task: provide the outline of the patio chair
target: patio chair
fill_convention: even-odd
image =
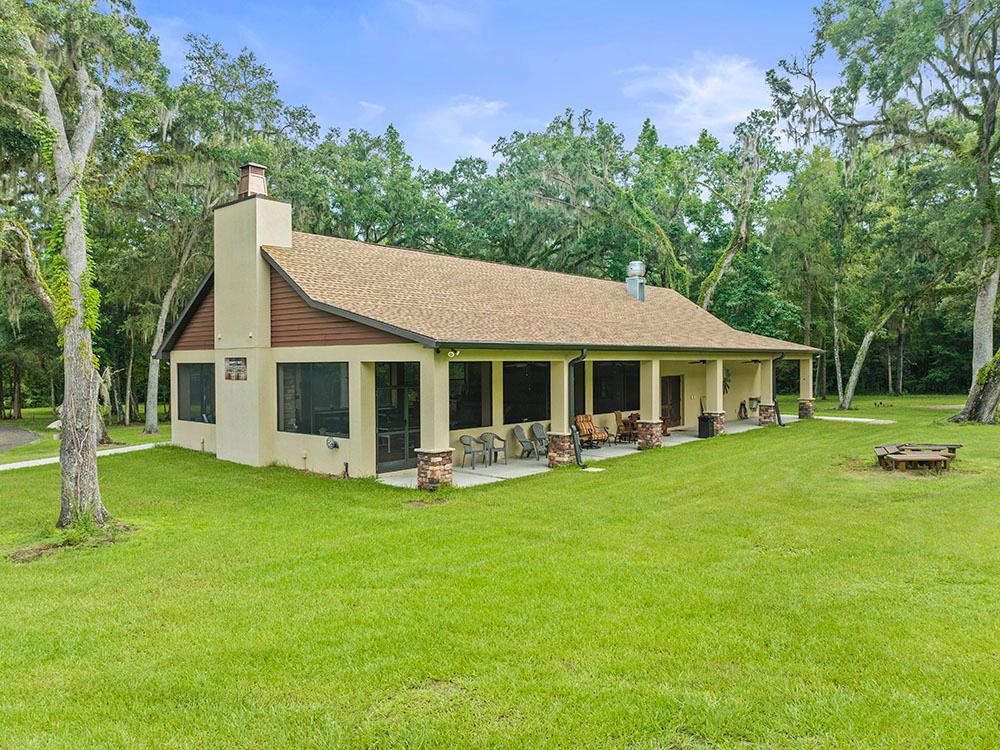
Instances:
[[[540,457],[538,446],[526,436],[522,425],[516,425],[513,430],[515,439],[518,441],[521,449],[521,458],[527,458],[533,455],[538,461]]]
[[[615,443],[628,443],[635,442],[636,438],[636,434],[635,425],[630,421],[624,419],[620,411],[614,412],[617,432],[615,438]]]
[[[459,438],[460,443],[463,447],[463,453],[461,466],[464,467],[466,458],[471,456],[471,467],[474,471],[477,456],[482,458],[483,463],[487,464],[487,448],[481,441],[470,435],[464,435]],[[483,446],[480,448],[476,448],[476,442]]]
[[[530,426],[532,439],[537,445],[539,451],[543,452],[547,455],[549,442],[546,431],[541,424],[536,422]]]
[[[577,424],[583,440],[583,434],[586,434],[589,447],[598,448],[610,441],[611,437],[609,431],[603,428],[596,426],[593,416],[588,414],[577,416]]]
[[[575,420],[576,427],[580,442],[582,447],[594,447],[594,436],[592,423],[588,422],[585,415],[576,415]]]
[[[503,453],[503,460],[504,464],[508,464],[507,449],[507,441],[494,432],[484,432],[479,437],[479,442],[482,442],[487,452],[488,461],[491,465],[498,460],[500,453]]]

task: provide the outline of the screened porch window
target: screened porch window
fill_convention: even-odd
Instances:
[[[278,407],[278,431],[305,434],[349,437],[349,410],[348,365],[343,362],[324,362],[320,363],[281,363],[277,365]]]
[[[216,420],[214,376],[214,363],[182,363],[177,365],[178,399],[178,419],[182,420],[214,424]]]
[[[584,362],[577,362],[573,367],[573,405],[574,411],[573,416],[584,414],[586,413],[586,371]]]
[[[546,362],[504,362],[503,367],[503,402],[504,424],[549,420],[550,416],[550,364]]]
[[[488,362],[477,362],[459,363],[451,362],[449,366],[449,429],[454,430],[474,428],[489,426],[492,422],[492,364]]]
[[[593,366],[594,412],[598,414],[604,414],[616,411],[629,412],[639,411],[640,405],[640,378],[638,362],[595,362]]]

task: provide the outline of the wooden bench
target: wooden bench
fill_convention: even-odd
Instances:
[[[948,453],[929,451],[907,451],[898,453],[892,453],[884,456],[888,466],[893,469],[905,471],[911,468],[930,469],[936,472],[949,469],[952,458]]]
[[[876,459],[880,466],[887,469],[891,468],[891,465],[888,461],[888,456],[899,452],[897,445],[881,445],[874,448]]]
[[[896,447],[898,451],[913,452],[930,452],[945,453],[953,459],[956,458],[957,450],[963,446],[960,444],[929,444],[907,443]]]

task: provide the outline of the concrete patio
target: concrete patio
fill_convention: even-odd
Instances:
[[[463,468],[456,463],[454,469],[454,487],[465,488],[533,475],[550,471],[545,460],[523,459],[512,456],[506,464],[501,462],[488,466],[478,464],[474,470],[467,464]],[[612,443],[597,449],[583,448],[584,463],[598,462],[637,454],[636,444],[616,444]],[[391,486],[417,489],[417,469],[407,469],[378,475],[378,481]],[[677,428],[662,438],[662,448],[671,447],[699,440],[696,428]],[[754,421],[742,420],[727,423],[725,434],[734,435],[761,428]],[[797,417],[784,417],[786,423],[797,421]]]

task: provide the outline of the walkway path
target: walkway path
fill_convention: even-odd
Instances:
[[[815,415],[815,419],[826,421],[861,423],[883,425],[896,424],[895,420],[855,417],[828,416],[826,415]]]
[[[40,439],[40,436],[35,432],[20,427],[0,425],[0,451],[4,451],[13,448],[28,444]]]
[[[30,460],[6,464],[0,464],[0,472],[10,470],[55,464],[59,464],[59,456],[50,457]],[[148,443],[142,444],[102,450],[98,450],[97,456],[102,457],[108,455],[119,454],[145,450],[156,447],[158,445],[166,445],[169,443]]]

